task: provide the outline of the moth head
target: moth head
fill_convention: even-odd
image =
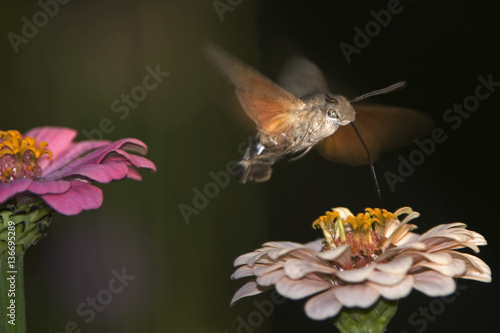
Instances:
[[[325,94],[325,103],[322,109],[326,116],[329,120],[333,121],[334,124],[344,126],[350,123],[355,120],[355,111],[349,101],[344,97],[340,95],[330,94]]]

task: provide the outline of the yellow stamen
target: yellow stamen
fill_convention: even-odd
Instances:
[[[23,138],[21,134],[17,131],[13,130],[7,131],[0,131],[0,157],[8,154],[13,156],[17,155],[21,159],[27,151],[30,151],[37,160],[43,155],[48,155],[48,158],[51,159],[53,155],[51,151],[47,149],[48,143],[45,141],[40,142],[38,146],[35,139],[31,137],[27,137]]]

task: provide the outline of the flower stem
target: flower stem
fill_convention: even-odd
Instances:
[[[35,202],[10,202],[0,208],[0,333],[25,333],[26,329],[24,287],[24,255],[26,250],[33,245],[44,236],[44,231],[50,223],[53,210],[43,202]]]
[[[336,327],[342,333],[381,333],[385,332],[387,325],[396,312],[398,303],[397,301],[390,301],[383,298],[380,298],[373,306],[367,309],[353,308],[344,308],[340,314],[333,319]]]
[[[9,257],[9,251],[5,251],[0,257],[0,316],[0,332],[5,333],[26,333],[25,309],[24,288],[23,258],[24,254],[20,251],[13,257]]]

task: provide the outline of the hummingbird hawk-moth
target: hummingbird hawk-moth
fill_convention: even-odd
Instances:
[[[363,95],[350,101],[343,96],[328,92],[326,81],[317,67],[305,58],[296,58],[285,74],[283,86],[289,86],[289,90],[283,88],[223,50],[213,45],[206,45],[205,51],[210,60],[221,70],[233,85],[239,102],[246,114],[256,125],[258,132],[250,142],[243,157],[238,166],[238,174],[242,183],[249,181],[262,182],[267,181],[271,176],[273,164],[288,155],[300,154],[292,159],[301,158],[315,146],[326,159],[351,165],[359,165],[368,164],[371,160],[366,150],[367,148],[375,160],[382,151],[398,148],[407,144],[427,131],[432,124],[429,118],[421,113],[405,108],[371,105],[355,105],[351,104],[367,97],[393,91],[404,86],[405,82],[400,82],[389,87]],[[367,146],[358,138],[354,129],[347,125],[354,121]]]

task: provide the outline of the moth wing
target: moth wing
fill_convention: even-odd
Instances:
[[[223,50],[210,44],[205,46],[205,51],[208,57],[225,75],[234,86],[239,101],[246,114],[254,121],[260,131],[270,135],[275,135],[282,134],[282,130],[293,120],[293,115],[304,109],[305,103],[264,76]]]
[[[285,64],[280,72],[278,82],[283,88],[297,96],[302,97],[314,93],[325,93],[329,92],[327,81],[323,73],[318,66],[308,59],[302,56],[297,55],[290,58]]]
[[[376,160],[382,152],[398,149],[410,144],[414,140],[429,133],[433,127],[433,123],[427,115],[407,108],[373,105],[355,105],[356,119],[354,123],[369,150],[372,160]],[[331,136],[325,139],[316,146],[321,155],[330,160],[354,166],[368,164],[369,160],[365,149],[352,126],[342,126]]]
[[[298,99],[298,101],[292,101],[284,96],[278,95],[276,91],[270,93],[267,91],[258,91],[246,89],[236,89],[236,93],[241,105],[247,114],[256,123],[258,130],[271,136],[276,136],[284,133],[288,127],[292,126],[296,119],[295,115],[305,107],[305,103]]]

